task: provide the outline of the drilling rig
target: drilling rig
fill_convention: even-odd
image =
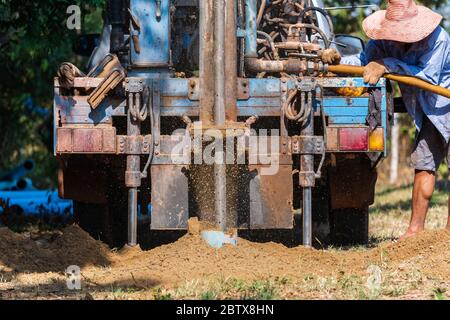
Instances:
[[[86,75],[70,64],[61,67],[73,75],[68,80],[61,76],[55,79],[54,121],[55,137],[55,153],[59,161],[59,191],[62,198],[74,199],[74,211],[81,225],[106,241],[125,242],[132,246],[137,244],[138,215],[148,215],[151,230],[186,230],[190,218],[197,217],[201,223],[225,232],[229,230],[289,230],[299,226],[304,246],[311,246],[316,242],[366,242],[368,235],[368,207],[373,203],[377,164],[386,156],[389,121],[392,107],[389,85],[383,78],[374,86],[364,83],[363,78],[332,74],[321,58],[322,51],[333,47],[344,55],[358,54],[365,46],[358,38],[335,34],[331,17],[320,0],[109,0],[106,7],[105,24],[99,45],[92,54]]]

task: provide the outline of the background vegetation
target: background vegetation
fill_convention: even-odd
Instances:
[[[72,49],[76,41],[77,33],[98,32],[102,25],[100,9],[103,5],[104,0],[53,0],[44,2],[25,0],[0,0],[0,141],[0,173],[13,167],[26,159],[31,158],[37,162],[37,168],[33,174],[34,182],[39,186],[51,187],[55,185],[56,165],[52,152],[52,120],[53,78],[60,63],[66,61],[81,62],[81,58],[75,56]],[[78,4],[82,10],[82,31],[70,30],[66,27],[67,13],[67,7],[73,4]]]
[[[45,2],[25,0],[0,0],[0,147],[0,173],[11,168],[26,159],[33,158],[38,165],[33,177],[36,184],[43,187],[55,187],[56,166],[52,151],[52,105],[53,93],[52,80],[60,63],[64,61],[72,61],[82,67],[83,59],[74,55],[72,48],[76,41],[77,33],[86,33],[99,32],[102,25],[101,17],[104,0],[50,0]],[[364,36],[360,29],[361,21],[371,12],[365,8],[351,11],[345,10],[333,11],[336,32]],[[78,31],[66,29],[67,6],[78,3],[82,10],[82,30]],[[450,10],[448,0],[428,0],[420,2],[448,14]],[[345,1],[325,0],[328,6],[375,3],[379,5],[380,1]]]

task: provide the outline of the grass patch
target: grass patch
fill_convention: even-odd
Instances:
[[[370,235],[373,242],[377,243],[382,241],[395,239],[401,236],[406,230],[409,223],[411,212],[411,207],[412,185],[406,185],[398,188],[394,188],[378,187],[375,198],[375,203],[370,209],[370,214],[369,219]],[[448,215],[447,205],[448,197],[448,189],[442,186],[446,181],[439,181],[437,185],[431,202],[426,225],[426,229],[441,229],[445,227]]]

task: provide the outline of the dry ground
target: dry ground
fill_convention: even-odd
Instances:
[[[403,242],[393,242],[405,229],[409,219],[411,186],[407,185],[396,189],[378,189],[376,204],[371,208],[370,223],[371,243],[368,247],[346,248],[328,248],[324,250],[310,250],[302,247],[288,248],[276,243],[254,243],[241,239],[237,247],[228,246],[218,251],[207,247],[198,236],[186,235],[176,242],[146,251],[135,249],[110,250],[74,225],[57,232],[42,232],[34,231],[17,234],[6,228],[0,228],[0,299],[225,299],[229,298],[246,299],[444,299],[450,298],[450,231],[443,230],[447,216],[447,189],[442,184],[437,191],[431,207],[427,228],[434,229]],[[82,291],[67,290],[65,268],[70,265],[81,266]]]

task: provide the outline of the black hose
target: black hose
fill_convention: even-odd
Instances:
[[[306,13],[310,11],[316,11],[320,13],[326,18],[329,25],[331,34],[334,34],[334,28],[331,17],[327,11],[321,8],[317,7],[308,7],[306,8],[300,12],[298,19],[299,24],[300,23],[303,23],[303,20]]]
[[[288,27],[299,27],[312,29],[316,31],[322,38],[324,42],[325,48],[327,49],[329,48],[331,43],[330,41],[325,34],[320,28],[315,25],[311,24],[307,24],[301,23],[303,24],[293,25],[285,25]]]

